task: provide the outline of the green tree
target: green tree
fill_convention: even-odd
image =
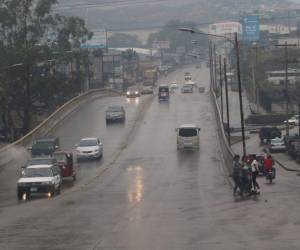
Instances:
[[[23,132],[27,133],[30,129],[32,113],[40,111],[42,107],[46,108],[55,105],[58,101],[58,96],[68,95],[67,88],[71,85],[70,81],[66,81],[64,74],[59,72],[54,76],[50,72],[53,66],[50,62],[54,60],[56,65],[63,63],[67,64],[75,60],[79,63],[83,59],[76,60],[76,55],[65,57],[65,52],[71,50],[75,50],[80,48],[80,44],[91,38],[92,34],[86,28],[83,20],[75,17],[65,17],[52,13],[52,6],[58,2],[55,0],[0,0],[0,34],[2,38],[0,45],[0,55],[2,59],[0,63],[0,88],[1,86],[0,98],[2,113],[6,115],[2,119],[7,124],[13,110],[19,116],[22,122]],[[55,38],[49,41],[49,32],[55,33]],[[54,57],[54,51],[58,56]],[[76,76],[79,78],[80,74]]]

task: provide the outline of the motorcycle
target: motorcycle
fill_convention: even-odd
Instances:
[[[269,183],[272,183],[273,181],[274,178],[275,180],[275,168],[268,170],[265,172],[265,177],[268,182],[269,180]]]

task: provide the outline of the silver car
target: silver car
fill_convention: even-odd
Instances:
[[[98,159],[102,158],[103,154],[103,145],[98,138],[83,138],[84,139],[81,139],[78,145],[76,145],[77,160],[84,159]]]
[[[273,139],[271,139],[271,140],[268,147],[269,147],[269,151],[272,152],[279,152],[279,151],[281,152],[286,150],[286,146],[284,140],[284,139],[277,137]]]
[[[125,110],[123,106],[111,106],[107,108],[106,113],[106,121],[107,123],[112,122],[118,122],[116,121],[124,122],[125,120]]]

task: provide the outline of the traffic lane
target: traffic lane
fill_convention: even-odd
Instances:
[[[66,179],[63,183],[63,187],[64,189],[73,187],[75,185],[83,184],[85,180],[95,175],[95,174],[103,164],[107,164],[113,154],[120,149],[117,147],[121,145],[126,138],[126,134],[134,122],[138,113],[137,111],[140,104],[149,97],[141,98],[138,101],[134,100],[126,100],[126,98],[122,96],[123,97],[111,97],[95,99],[85,104],[65,120],[52,135],[60,138],[61,148],[67,150],[73,150],[75,144],[79,141],[81,137],[90,136],[97,136],[103,138],[104,146],[104,159],[100,161],[95,160],[85,161],[80,163],[77,169],[77,181],[73,183],[72,179]],[[20,176],[20,169],[30,157],[30,155],[26,149],[21,147],[14,147],[10,153],[15,154],[17,160],[1,169],[0,180],[1,185],[0,194],[1,201],[0,208],[19,204],[16,195],[17,180]],[[125,124],[112,124],[106,127],[105,116],[105,111],[108,106],[121,104],[125,106],[127,118]]]
[[[110,98],[105,98],[97,100],[88,106],[84,106],[80,111],[73,119],[72,121],[59,128],[55,133],[63,142],[62,147],[65,148],[74,148],[74,145],[78,143],[81,138],[88,137],[97,137],[103,142],[103,160],[84,159],[77,162],[77,180],[75,184],[81,185],[90,179],[99,174],[99,170],[103,169],[109,165],[126,145],[128,140],[128,136],[131,130],[139,116],[144,102],[151,101],[152,96],[143,96],[138,98],[128,98],[124,97]],[[119,105],[123,105],[126,113],[126,119],[124,123],[111,123],[107,124],[105,118],[105,112],[108,106]],[[76,160],[76,153],[74,149],[75,158]],[[84,126],[82,126],[82,121],[84,121]]]
[[[0,227],[0,248],[4,246],[10,249],[17,249],[20,245],[34,249],[39,249],[50,245],[52,249],[191,249],[249,249],[255,247],[261,249],[297,249],[299,245],[298,234],[300,222],[297,209],[290,209],[299,205],[299,195],[297,190],[270,191],[267,196],[262,196],[257,199],[246,199],[239,202],[235,201],[226,183],[224,174],[221,167],[219,147],[212,108],[202,109],[199,100],[209,107],[209,98],[201,94],[195,103],[194,95],[186,95],[171,96],[170,106],[162,105],[163,109],[159,108],[160,115],[153,111],[158,102],[153,102],[144,118],[133,131],[134,138],[108,170],[88,185],[77,191],[55,198],[49,202],[28,203],[20,210],[21,206],[12,207],[10,211],[2,212],[3,218]],[[174,121],[182,122],[191,117],[186,115],[190,110],[201,117],[202,135],[199,154],[194,152],[177,152],[175,135],[172,130],[176,125]],[[172,110],[171,116],[167,114]],[[177,104],[173,105],[175,99]]]
[[[214,129],[210,119],[215,119],[209,104],[209,96],[196,94],[178,95],[172,96],[170,104],[154,101],[145,117],[134,130],[130,142],[115,163],[98,179],[79,190],[44,202],[27,203],[25,211],[20,215],[16,210],[20,207],[13,207],[12,210],[17,216],[12,217],[3,212],[5,219],[0,227],[1,233],[5,224],[5,231],[1,236],[0,242],[7,242],[6,246],[13,248],[21,244],[32,249],[39,249],[54,241],[60,243],[56,246],[51,245],[53,249],[69,248],[76,249],[106,249],[110,246],[121,246],[125,249],[153,249],[153,244],[148,243],[157,237],[156,229],[161,226],[156,217],[163,218],[171,208],[171,217],[167,217],[166,226],[173,236],[178,232],[182,233],[181,240],[186,244],[184,240],[186,234],[196,235],[195,227],[196,223],[191,226],[193,216],[198,216],[196,211],[199,211],[199,199],[203,197],[204,211],[209,210],[205,205],[205,200],[212,192],[217,197],[226,197],[223,192],[227,193],[224,177],[219,171],[220,161],[216,152],[218,145]],[[199,152],[181,152],[177,155],[175,130],[176,124],[186,123],[187,121],[199,124],[204,131]],[[172,245],[176,246],[175,242],[171,243],[171,238],[167,238],[165,242],[159,241],[156,246]],[[178,224],[177,215],[184,221],[184,225],[175,225],[179,228],[173,231],[174,221]],[[144,240],[139,242],[132,236],[136,233]],[[14,232],[14,239],[12,242],[9,232]],[[201,103],[205,103],[206,107],[201,110]],[[148,238],[147,234],[147,226],[151,231]],[[140,221],[139,213],[146,221]],[[18,228],[19,223],[24,225],[23,229]],[[164,198],[168,205],[164,207]],[[132,232],[129,238],[128,229]],[[34,219],[35,227],[31,226]],[[37,205],[39,210],[33,210]],[[34,234],[35,241],[31,240]],[[219,186],[215,190],[214,185]],[[135,224],[139,224],[140,230]]]

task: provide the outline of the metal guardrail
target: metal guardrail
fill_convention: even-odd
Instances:
[[[9,153],[12,148],[18,146],[26,146],[30,144],[35,138],[47,135],[58,125],[71,114],[78,109],[78,107],[86,102],[95,99],[93,98],[106,97],[112,95],[121,95],[122,93],[118,91],[109,89],[95,89],[86,92],[73,98],[60,107],[53,113],[35,128],[27,134],[18,140],[0,149],[0,166],[5,165],[12,161],[13,155]]]
[[[217,99],[214,92],[211,89],[210,94],[214,109],[216,118],[216,122],[218,130],[219,141],[220,143],[220,147],[223,159],[226,167],[229,173],[232,173],[233,161],[233,157],[235,154],[228,143],[227,137],[226,137],[223,124],[222,123],[221,114],[220,109],[217,103]]]

